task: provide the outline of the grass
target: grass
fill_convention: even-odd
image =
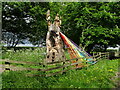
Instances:
[[[5,88],[115,88],[117,84],[116,85],[117,78],[114,78],[114,77],[118,71],[118,61],[120,61],[120,59],[116,59],[114,60],[101,60],[97,63],[94,65],[89,66],[88,68],[84,68],[80,70],[72,70],[68,71],[64,74],[59,74],[55,76],[49,77],[36,77],[38,76],[30,77],[26,76],[26,74],[37,74],[37,75],[41,73],[42,72],[34,71],[6,71],[2,73],[2,79],[3,79],[2,83],[2,87]],[[41,56],[40,55],[37,50],[31,51],[32,50],[28,50],[26,51],[18,51],[14,53],[15,52],[9,52],[3,54],[3,58],[5,59],[9,58],[11,60],[18,60],[22,61],[26,60],[29,61],[38,62],[42,59],[37,59],[41,57],[43,58],[45,57]],[[27,67],[40,68],[40,66],[36,66],[22,65],[18,65],[20,66]],[[28,57],[30,58],[27,58]]]
[[[22,50],[18,50],[15,52],[12,50],[2,53],[2,59],[7,59],[19,61],[29,61],[38,62],[42,62],[42,61],[45,57],[45,52],[44,54],[45,50],[44,48],[39,48],[41,49],[37,49],[33,50],[32,49]]]

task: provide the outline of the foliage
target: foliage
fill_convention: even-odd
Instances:
[[[38,48],[40,49],[36,48],[34,50],[30,49],[22,50],[18,50],[14,51],[14,49],[11,49],[4,52],[3,50],[2,55],[2,59],[7,59],[7,58],[11,60],[21,61],[25,61],[38,62],[38,63],[41,62],[42,62],[42,61],[45,57],[45,50],[47,49],[43,48]]]
[[[2,3],[2,15],[3,13],[2,20],[3,25],[2,28],[4,42],[5,40],[8,46],[14,46],[14,47],[19,43],[24,43],[22,42],[23,40],[28,38],[32,43],[33,41],[33,44],[40,44],[40,41],[45,38],[42,37],[45,36],[46,31],[47,27],[45,19],[45,15],[47,8],[48,4],[47,3],[43,3],[37,2],[39,3],[25,2],[6,2]]]
[[[57,13],[61,16],[62,21],[61,30],[62,32],[76,43],[82,47],[89,52],[93,49],[96,45],[103,48],[105,51],[107,47],[112,46],[116,46],[118,43],[120,46],[120,25],[119,20],[120,20],[119,16],[120,12],[119,9],[120,7],[119,2],[97,2],[93,3],[89,2],[51,2],[47,3],[39,2],[34,3],[32,2],[18,2],[14,3],[6,2],[8,3],[3,3],[3,7],[2,11],[3,15],[2,17],[3,21],[3,32],[12,32],[11,36],[16,38],[19,37],[20,39],[29,38],[30,41],[34,44],[40,45],[40,42],[45,42],[45,38],[47,30],[46,17],[46,12],[49,8],[51,11],[51,20],[54,21],[54,18]],[[8,40],[10,39],[10,35],[4,35],[8,38],[4,40]],[[13,37],[13,41],[15,41],[15,40]]]
[[[64,17],[65,17],[63,21],[65,21],[65,23],[69,23],[67,25],[65,24],[66,27],[69,28],[67,32],[68,32],[70,38],[89,52],[90,52],[92,48],[96,45],[104,46],[105,49],[105,51],[108,46],[114,46],[120,42],[119,39],[120,32],[119,25],[119,14],[118,16],[119,11],[115,10],[114,12],[113,7],[114,5],[117,8],[119,8],[119,3],[67,3],[65,10],[66,11]],[[80,39],[80,40],[78,39],[79,37]]]
[[[46,16],[46,12],[49,8],[49,4],[45,2],[43,3],[44,2],[39,2],[37,3],[31,3],[30,7],[31,7],[29,14],[30,16],[31,14],[32,19],[33,19],[31,23],[31,31],[29,35],[30,41],[34,44],[39,46],[39,44],[43,44],[41,43],[45,42],[45,40],[46,36],[45,38],[47,30]]]
[[[27,31],[29,27],[29,23],[26,23],[26,18],[28,17],[26,13],[28,12],[26,12],[28,9],[29,8],[24,6],[28,6],[28,3],[8,3],[4,2],[6,3],[2,3],[2,15],[3,13],[2,18],[2,31],[4,42],[5,40],[7,44],[9,47],[11,43],[11,46],[16,46],[16,44],[17,44],[22,40],[20,39],[25,39],[26,37],[27,32],[25,31]]]

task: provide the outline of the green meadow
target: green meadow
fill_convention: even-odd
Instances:
[[[33,74],[38,75],[42,72],[38,71],[29,71],[31,70],[25,71],[11,71],[7,70],[2,73],[2,88],[116,88],[118,83],[117,84],[119,77],[118,79],[116,75],[118,72],[118,63],[120,60],[120,59],[115,59],[111,60],[103,59],[105,60],[100,60],[95,64],[88,67],[85,67],[81,69],[74,70],[70,70],[63,74],[59,74],[54,76],[49,77],[33,76],[27,76],[27,74]],[[15,52],[12,50],[5,52],[2,53],[2,59],[6,59],[20,61],[40,62],[45,58],[45,54],[43,53],[45,49],[41,50],[42,49],[36,49],[34,50],[29,49],[25,50],[18,50]],[[41,68],[41,66],[40,65],[36,65],[20,64],[11,64],[20,67],[28,67],[37,68]]]

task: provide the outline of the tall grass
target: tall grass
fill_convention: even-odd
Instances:
[[[28,74],[36,74],[38,75],[42,73],[38,71],[6,71],[2,73],[3,83],[2,81],[3,87],[4,88],[115,88],[116,86],[116,82],[117,78],[114,78],[114,77],[118,71],[118,61],[120,61],[120,59],[115,59],[117,60],[102,60],[97,63],[96,64],[80,70],[72,70],[68,71],[64,74],[59,74],[55,76],[49,77],[41,77],[37,76],[29,77],[25,75]],[[11,60],[29,61],[39,62],[40,60],[44,58],[44,56],[38,53],[41,53],[41,51],[35,50],[34,51],[30,50],[25,50],[27,51],[8,52],[4,53],[3,56],[4,60],[5,58],[9,58]],[[40,68],[40,66],[32,66],[35,67]],[[27,66],[22,66],[25,67]]]
[[[30,71],[15,71],[17,72],[11,71],[7,72],[7,71],[2,74],[3,78],[3,88],[115,88],[116,86],[115,79],[112,79],[115,75],[116,72],[118,72],[118,60],[113,60],[109,61],[107,60],[103,60],[96,64],[87,68],[88,69],[84,68],[80,70],[72,70],[65,73],[67,74],[60,74],[56,76],[48,77],[30,77],[24,76],[29,73],[31,72]],[[36,72],[32,72],[31,73],[36,74],[36,73]],[[39,72],[38,71],[37,74],[39,74]]]
[[[27,61],[38,62],[42,62],[42,61],[45,57],[45,50],[47,49],[43,48],[38,48],[34,50],[30,49],[23,50],[19,50],[13,51],[15,50],[10,50],[6,52],[2,53],[2,59],[7,59],[19,61]]]

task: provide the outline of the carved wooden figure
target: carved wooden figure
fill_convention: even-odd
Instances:
[[[60,27],[61,21],[58,14],[56,16],[53,24],[51,23],[50,18],[50,10],[48,10],[47,13],[46,17],[48,24],[48,30],[46,40],[47,51],[46,62],[62,61],[66,60],[65,59],[64,52],[63,46],[64,48],[63,43],[63,42],[59,34],[60,30]]]

